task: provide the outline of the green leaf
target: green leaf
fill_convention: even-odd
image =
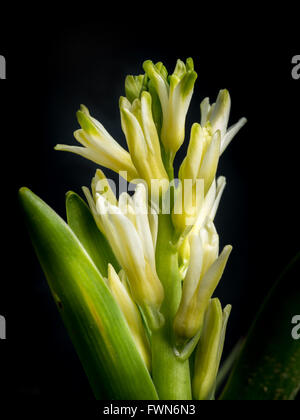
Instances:
[[[300,341],[292,338],[292,330],[295,326],[292,322],[293,317],[300,314],[300,284],[299,280],[300,270],[300,253],[292,262],[281,276],[269,294],[251,329],[240,356],[229,379],[221,398],[223,400],[294,400],[300,388]]]
[[[149,373],[135,345],[126,321],[103,278],[81,243],[66,223],[47,205],[38,197],[26,188],[22,188],[19,193],[20,201],[24,211],[31,239],[58,308],[87,375],[96,398],[99,399],[104,396],[110,399],[147,399],[152,400],[158,398],[157,394]]]
[[[115,269],[119,273],[120,267],[106,238],[99,230],[89,209],[89,208],[79,195],[73,192],[68,192],[66,196],[66,202],[67,220],[69,225],[93,261],[100,272],[105,277],[107,277],[108,264],[110,263]]]
[[[217,376],[216,385],[216,394],[218,394],[221,389],[223,384],[229,375],[236,361],[240,355],[244,342],[244,338],[241,338],[236,344],[222,364],[220,368]]]

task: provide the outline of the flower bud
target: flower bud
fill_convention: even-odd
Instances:
[[[126,97],[129,101],[131,103],[136,99],[140,99],[141,94],[143,90],[147,90],[145,85],[146,79],[145,75],[140,75],[136,76],[128,75],[125,80],[125,89]]]
[[[179,233],[183,233],[186,228],[194,224],[204,203],[205,197],[209,191],[214,181],[218,165],[220,150],[220,140],[221,142],[220,132],[216,131],[212,137],[208,128],[202,128],[199,124],[195,123],[192,127],[191,132],[190,141],[187,154],[180,168],[179,175],[181,183],[177,189],[175,197],[175,203],[172,215],[172,220],[175,227]],[[178,206],[178,200],[184,203],[181,212],[177,210]]]
[[[121,281],[118,275],[110,263],[108,266],[108,285],[119,306],[126,320],[131,332],[137,347],[149,371],[150,370],[151,362],[151,356],[149,342],[147,337],[145,331],[140,313],[129,292]]]
[[[145,180],[149,188],[151,188],[151,181],[156,180],[161,181],[166,181],[164,184],[166,190],[168,187],[168,176],[162,161],[160,145],[156,127],[153,120],[151,106],[152,102],[150,93],[145,91],[141,95],[141,99],[135,99],[132,104],[125,98],[121,96],[120,103],[120,107],[122,128],[125,135],[132,159],[140,177]]]
[[[112,189],[106,177],[103,172],[99,169],[97,169],[96,173],[92,180],[91,185],[92,195],[87,187],[81,187],[84,193],[87,200],[95,221],[100,231],[104,234],[104,229],[101,218],[97,211],[95,201],[96,203],[96,198],[97,194],[101,195],[108,201],[113,205],[117,205],[117,201],[115,193]]]
[[[189,340],[193,338],[202,328],[204,315],[208,304],[222,276],[229,256],[232,249],[229,245],[225,247],[218,257],[219,243],[218,236],[212,222],[208,222],[205,228],[202,228],[199,234],[193,235],[190,239],[190,263],[184,280],[181,301],[174,322],[174,329],[177,340],[177,346],[183,346]]]
[[[233,138],[242,127],[247,122],[246,118],[242,118],[235,124],[228,129],[227,128],[229,120],[230,111],[231,105],[231,99],[228,90],[220,90],[215,104],[210,105],[209,98],[205,98],[202,102],[200,106],[201,112],[201,125],[204,126],[209,122],[212,129],[212,133],[214,133],[218,130],[220,131],[221,137],[220,155],[223,153]]]
[[[188,58],[185,65],[181,60],[178,60],[173,74],[167,79],[165,69],[162,71],[158,65],[154,65],[152,61],[148,60],[144,62],[143,66],[146,73],[150,79],[159,97],[162,109],[163,119],[161,134],[161,139],[165,149],[173,159],[184,140],[185,134],[185,119],[193,92],[194,85],[197,75],[194,70],[193,59]]]
[[[231,306],[227,305],[223,312],[219,299],[212,299],[209,303],[205,316],[202,332],[197,346],[195,359],[193,380],[192,385],[193,395],[196,400],[209,400],[214,399],[215,385],[223,350],[227,325],[231,310]]]

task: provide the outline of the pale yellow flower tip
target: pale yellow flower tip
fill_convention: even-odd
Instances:
[[[201,163],[197,176],[198,179],[203,179],[204,183],[204,194],[206,195],[216,175],[219,159],[220,153],[221,139],[221,135],[218,129],[214,134],[205,154]]]
[[[114,187],[116,186],[112,183],[113,184],[110,184],[105,175],[101,169],[97,169],[94,177],[93,177],[91,185],[94,201],[96,200],[96,194],[100,194],[113,205],[117,206],[117,201],[115,188],[113,192],[112,186]]]
[[[209,400],[214,398],[216,379],[218,372],[224,345],[226,330],[227,325],[231,310],[231,305],[227,305],[223,311],[220,303],[218,299],[212,299],[209,304],[206,313],[202,333],[197,347],[194,368],[194,374],[192,384],[193,395],[196,400]]]

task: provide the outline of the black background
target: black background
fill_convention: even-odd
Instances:
[[[0,313],[7,319],[7,339],[0,341],[2,395],[53,398],[79,397],[87,400],[93,397],[77,356],[67,336],[30,243],[17,199],[17,190],[25,184],[64,217],[65,194],[69,189],[81,193],[81,186],[89,184],[96,168],[94,164],[74,155],[53,151],[56,143],[76,144],[71,133],[78,127],[75,115],[80,103],[84,103],[92,113],[120,143],[125,144],[119,120],[118,99],[124,93],[125,75],[141,73],[144,59],[163,62],[171,72],[178,58],[193,57],[198,76],[186,126],[188,136],[191,123],[200,119],[199,103],[207,95],[214,101],[220,88],[229,88],[232,100],[231,124],[244,115],[249,121],[221,158],[218,173],[227,177],[227,185],[216,220],[222,246],[229,243],[235,248],[217,294],[223,304],[231,303],[233,307],[225,353],[227,353],[240,336],[245,334],[262,300],[284,267],[299,250],[299,143],[300,139],[299,108],[300,80],[292,80],[292,56],[300,53],[299,36],[292,20],[293,10],[288,15],[258,12],[244,5],[239,15],[217,10],[212,4],[208,12],[183,4],[163,14],[158,5],[149,5],[144,9],[128,6],[125,13],[108,11],[81,4],[76,17],[63,17],[60,9],[6,11],[1,17],[0,52],[7,59],[7,80],[0,80],[1,132],[1,230],[2,236],[0,298]],[[177,158],[177,166],[184,153],[184,145]]]

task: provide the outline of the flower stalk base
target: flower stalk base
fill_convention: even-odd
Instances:
[[[165,319],[164,327],[152,333],[152,376],[160,399],[165,400],[192,400],[189,362],[180,360],[175,356],[174,349],[175,340],[173,330],[173,321],[179,306],[182,292],[181,283],[181,279],[178,267],[178,257],[177,252],[172,242],[174,230],[171,220],[171,216],[167,214],[159,214],[158,239],[156,250],[156,256],[157,272],[167,294],[161,308],[161,312]]]

